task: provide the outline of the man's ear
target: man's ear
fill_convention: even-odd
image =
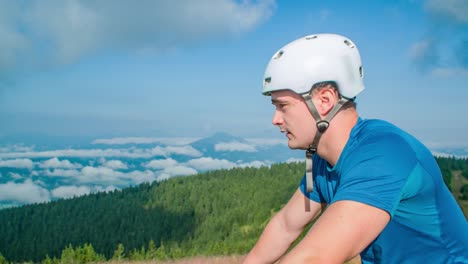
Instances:
[[[320,115],[325,116],[331,111],[337,102],[338,100],[338,94],[335,89],[327,87],[324,87],[313,91],[313,94],[312,99]]]

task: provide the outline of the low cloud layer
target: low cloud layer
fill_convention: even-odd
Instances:
[[[119,160],[108,160],[110,161],[105,161],[103,164],[103,166],[111,169],[118,170],[123,170],[128,169],[128,166],[123,162]]]
[[[191,146],[178,143],[162,146],[140,145],[136,142],[148,142],[133,139],[119,140],[130,146],[111,144],[104,149],[95,148],[47,150],[35,151],[34,148],[23,146],[0,146],[0,167],[2,171],[0,178],[0,207],[49,201],[53,199],[74,197],[101,191],[109,191],[119,188],[123,188],[147,182],[160,181],[176,176],[187,176],[197,174],[208,170],[227,169],[238,167],[255,167],[268,166],[273,162],[264,160],[248,161],[238,160],[238,153],[235,160],[230,160],[228,152],[253,152],[263,148],[268,145],[277,145],[279,141],[266,139],[257,139],[244,142],[226,142],[213,145],[223,158],[206,156],[198,150]],[[95,143],[92,147],[98,147]]]
[[[168,156],[173,154],[184,155],[195,157],[198,157],[202,155],[199,151],[190,146],[172,146],[162,147],[158,146],[150,149],[145,148],[107,149],[65,149],[61,150],[39,151],[9,152],[0,153],[0,158],[10,159],[15,158],[28,158],[71,157],[89,158],[102,157],[106,158],[109,157],[132,158],[150,158],[156,156]]]
[[[7,160],[0,160],[0,167],[5,167],[16,168],[23,169],[21,168],[28,169],[32,169],[33,165],[33,162],[29,159],[11,159]]]
[[[26,179],[23,183],[8,182],[4,184],[0,184],[0,201],[13,201],[21,203],[32,203],[45,202],[50,200],[50,195],[48,190],[42,187],[38,184],[35,184],[31,179]]]
[[[69,198],[76,197],[84,195],[91,193],[91,189],[87,186],[61,186],[57,188],[56,188],[51,191],[52,196],[56,197],[57,198]]]
[[[60,160],[56,157],[53,158],[45,161],[38,166],[41,168],[54,168],[71,169],[80,168],[83,166],[79,164],[72,164],[70,161],[66,160]]]
[[[197,159],[193,159],[187,162],[187,165],[194,168],[198,170],[204,170],[223,169],[228,169],[232,168],[236,166],[236,164],[227,160],[223,159],[214,159],[210,157],[205,157]]]
[[[228,151],[230,152],[234,151],[249,152],[255,152],[257,151],[255,147],[251,145],[239,142],[225,142],[223,143],[219,143],[215,145],[215,151]]]

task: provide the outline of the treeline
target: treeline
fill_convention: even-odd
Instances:
[[[135,260],[175,258],[203,255],[208,256],[217,255],[244,254],[252,247],[271,216],[285,204],[297,187],[304,170],[304,163],[283,163],[261,168],[238,168],[208,172],[194,176],[172,178],[162,182],[155,182],[108,193],[97,193],[70,199],[0,210],[0,258],[0,264],[2,259],[17,262],[67,263],[63,259],[73,255],[75,259],[72,263],[81,263],[82,255],[94,256],[103,261],[120,257]],[[451,189],[454,182],[454,175],[463,175],[465,183],[468,176],[468,163],[467,159],[445,158],[437,158],[446,182]]]
[[[173,245],[168,247],[163,244],[156,248],[154,241],[151,239],[146,248],[143,244],[142,248],[132,250],[127,253],[123,244],[119,243],[111,258],[108,259],[102,254],[97,253],[92,245],[87,243],[81,246],[73,247],[72,245],[68,245],[61,253],[58,257],[50,257],[47,254],[44,259],[39,263],[43,264],[71,264],[69,263],[79,264],[94,263],[110,261],[118,262],[125,261],[146,261],[157,260],[162,261],[172,259],[179,259],[187,256],[187,253],[182,251],[182,249]],[[0,253],[0,264],[9,264],[6,258]],[[31,260],[23,263],[33,263]]]

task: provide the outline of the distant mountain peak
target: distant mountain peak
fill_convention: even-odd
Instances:
[[[203,138],[192,143],[191,146],[198,150],[202,151],[203,153],[216,151],[215,150],[215,146],[218,144],[223,143],[228,143],[237,142],[247,144],[246,140],[240,137],[237,137],[225,132],[217,132],[212,135],[208,137],[204,138]]]

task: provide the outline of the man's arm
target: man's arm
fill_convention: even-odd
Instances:
[[[379,235],[390,220],[390,215],[384,210],[358,202],[345,200],[333,203],[328,208],[320,217],[301,242],[282,259],[280,263],[292,263],[296,264],[301,263],[343,263],[357,255],[363,250]]]
[[[310,200],[304,196],[300,189],[297,190],[289,201],[271,220],[268,224],[254,247],[244,260],[243,264],[248,264],[253,263],[257,264],[262,263],[273,263],[279,259],[288,249],[290,246],[301,233],[307,224],[311,222],[315,217],[319,215],[322,209],[322,204]]]

